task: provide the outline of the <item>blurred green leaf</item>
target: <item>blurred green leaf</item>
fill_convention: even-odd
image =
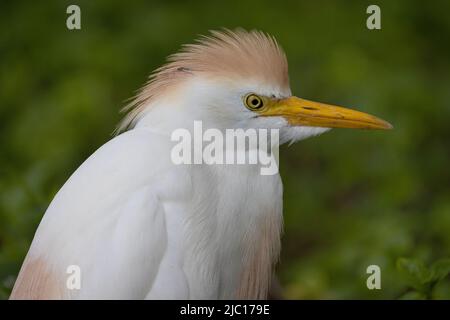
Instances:
[[[431,277],[433,281],[440,281],[446,278],[450,273],[450,259],[442,259],[433,263],[431,267]]]
[[[420,292],[425,294],[429,294],[429,290],[431,289],[431,285],[432,277],[431,273],[424,265],[421,261],[415,259],[399,258],[396,262],[397,268],[411,286]]]

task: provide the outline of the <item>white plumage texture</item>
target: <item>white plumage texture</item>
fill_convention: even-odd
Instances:
[[[278,224],[281,222],[281,183],[278,176],[261,176],[258,170],[244,166],[234,166],[230,168],[178,166],[172,165],[169,158],[170,146],[164,136],[141,127],[120,135],[99,149],[73,174],[56,196],[47,211],[40,225],[27,260],[44,259],[48,271],[57,282],[58,288],[50,288],[52,292],[61,292],[62,296],[50,296],[50,298],[163,299],[212,299],[233,297],[239,285],[239,275],[244,263],[233,258],[236,254],[241,255],[245,247],[257,244],[259,235],[251,232],[269,214],[277,213]],[[81,290],[65,290],[66,269],[68,265],[79,265],[82,271]],[[263,201],[252,201],[254,191],[258,193]],[[279,201],[272,201],[275,196]],[[251,189],[248,181],[252,181]]]

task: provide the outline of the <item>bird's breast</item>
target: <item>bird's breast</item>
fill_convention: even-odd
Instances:
[[[191,189],[189,201],[167,203],[165,207],[168,222],[172,226],[168,228],[169,248],[173,252],[167,254],[165,259],[172,265],[183,265],[179,270],[185,279],[190,298],[200,299],[233,298],[265,298],[272,272],[272,266],[279,254],[280,231],[282,223],[282,187],[279,175],[262,176],[258,167],[254,165],[222,165],[212,166],[190,166],[185,173],[189,176],[182,189]],[[182,261],[174,261],[180,256],[184,257]]]

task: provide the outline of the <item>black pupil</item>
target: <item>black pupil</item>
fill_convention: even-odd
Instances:
[[[253,106],[258,106],[259,102],[259,100],[255,98],[251,101]]]

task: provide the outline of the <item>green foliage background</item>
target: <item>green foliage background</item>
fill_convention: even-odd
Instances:
[[[97,148],[111,138],[111,134],[120,117],[119,110],[152,70],[161,64],[166,56],[210,29],[242,27],[260,29],[275,35],[287,53],[290,65],[291,86],[294,93],[304,98],[353,107],[378,115],[394,124],[395,130],[388,132],[334,130],[320,137],[307,140],[281,150],[281,172],[285,186],[285,231],[282,255],[278,270],[285,298],[350,298],[376,299],[419,298],[450,299],[449,269],[450,245],[450,34],[450,1],[375,1],[382,9],[382,30],[372,32],[366,28],[366,8],[372,1],[241,1],[59,1],[47,2],[1,1],[0,10],[0,298],[7,298],[38,223],[55,193],[74,170]],[[68,4],[78,4],[82,11],[82,31],[68,31],[65,25]],[[382,289],[369,291],[366,286],[366,267],[372,264],[380,265],[382,272]]]

